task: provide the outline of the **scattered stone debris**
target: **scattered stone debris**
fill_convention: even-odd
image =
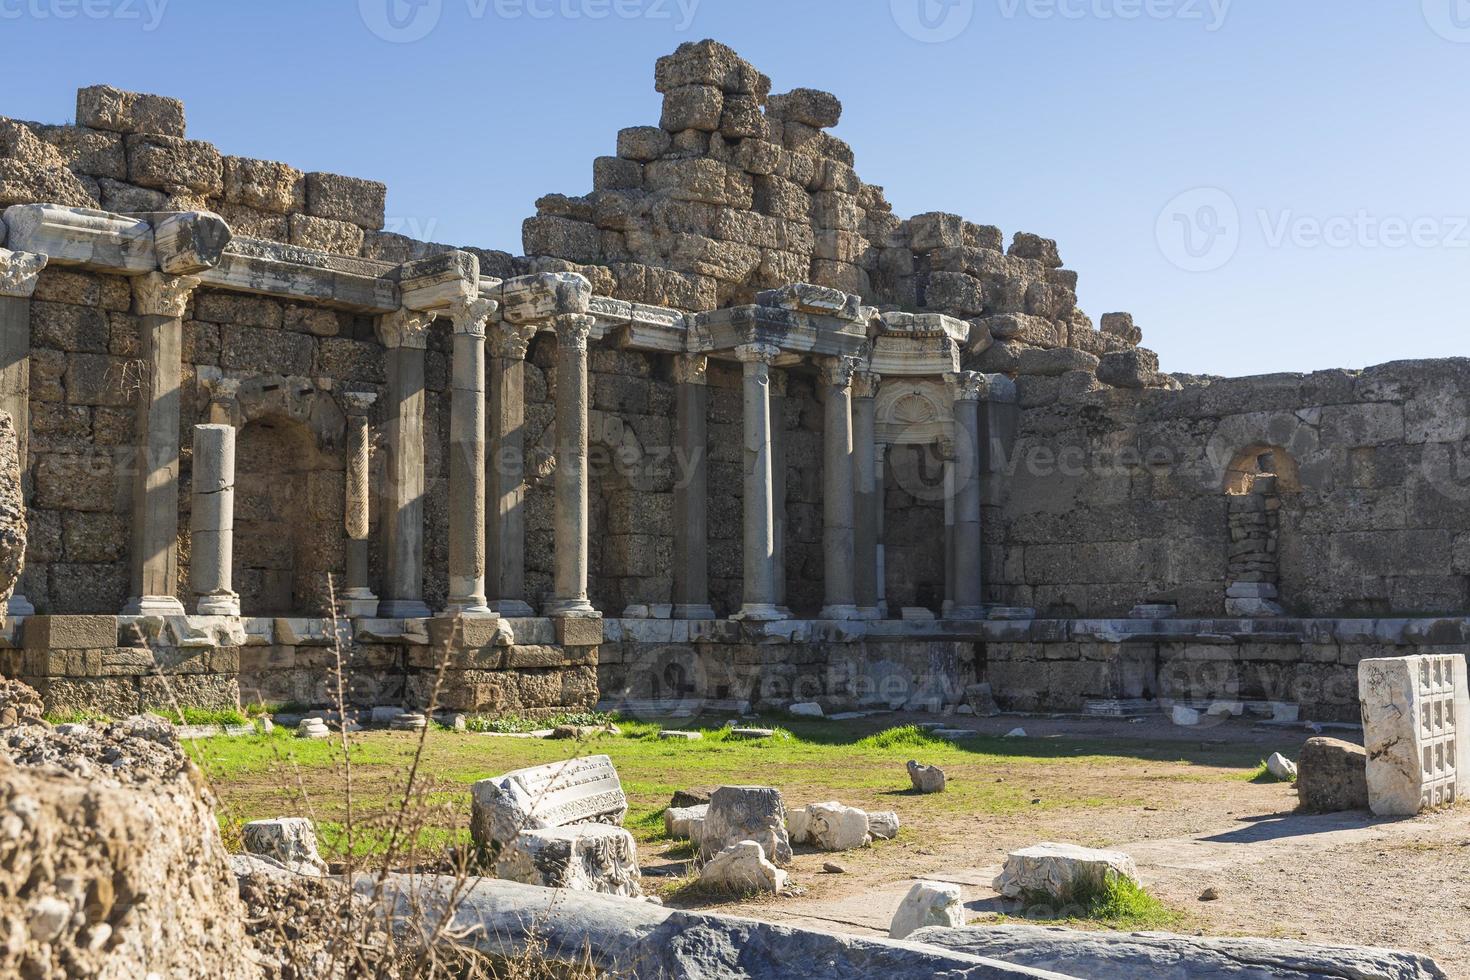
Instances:
[[[754,841],[761,846],[764,854],[779,867],[789,865],[792,855],[784,803],[779,790],[769,787],[745,786],[722,786],[713,792],[705,817],[700,844],[701,856],[708,859],[734,844],[746,841]]]
[[[694,741],[703,740],[704,737],[701,731],[664,730],[659,733],[660,740],[675,741]]]
[[[927,927],[959,927],[965,924],[961,889],[959,885],[945,882],[919,881],[914,884],[894,915],[888,936],[893,939],[905,939],[917,930]]]
[[[600,823],[620,827],[627,810],[627,802],[617,773],[608,755],[598,755],[519,770],[497,777],[476,782],[472,787],[471,834],[474,841],[494,853],[512,842],[523,832],[560,827],[581,823]]]
[[[1090,849],[1067,844],[1044,843],[1012,852],[1008,855],[1002,874],[994,880],[993,887],[1005,897],[1014,898],[1025,895],[1044,894],[1060,902],[1070,901],[1074,895],[1087,893],[1100,889],[1110,875],[1118,875],[1138,882],[1137,870],[1131,857],[1120,852]]]
[[[823,869],[824,873],[838,875],[847,873],[847,869],[842,865],[830,861],[823,863]]]
[[[1028,737],[1027,731],[1023,728],[1019,727],[1008,732],[1004,737],[1007,738],[1024,738]]]
[[[740,893],[753,891],[775,893],[785,890],[788,881],[786,873],[768,860],[762,846],[754,840],[743,840],[722,849],[704,864],[700,871],[699,880],[705,886]]]
[[[1268,772],[1277,779],[1283,781],[1292,781],[1297,778],[1298,772],[1297,765],[1278,752],[1271,755],[1268,759],[1266,764]]]
[[[861,847],[869,842],[868,816],[863,810],[832,801],[810,805],[788,813],[788,823],[791,842],[795,844],[810,844],[824,851],[846,851]]]
[[[922,764],[910,759],[907,766],[913,789],[922,794],[929,794],[943,792],[946,786],[946,775],[940,767]]]
[[[900,819],[897,813],[893,811],[867,812],[869,833],[873,839],[892,839],[896,837],[900,828]]]
[[[319,876],[328,872],[328,866],[319,854],[315,831],[309,819],[296,817],[247,822],[242,829],[243,842],[247,853],[272,858],[289,871],[296,874]]]
[[[820,718],[824,717],[824,711],[820,704],[813,702],[807,702],[805,703],[795,703],[789,706],[788,711],[792,716],[808,718]]]
[[[44,710],[42,700],[36,691],[19,680],[0,678],[0,728],[9,728],[25,723],[33,723],[42,721]]]
[[[316,740],[331,738],[331,732],[322,718],[318,717],[309,717],[301,720],[297,729],[297,738]]]
[[[1203,902],[1213,902],[1219,900],[1220,894],[1217,888],[1213,887],[1208,887],[1200,893],[1199,900]]]
[[[753,740],[761,740],[773,738],[776,734],[774,730],[770,729],[745,727],[733,727],[730,731],[731,736],[735,738]]]
[[[685,839],[698,843],[696,827],[701,829],[708,810],[708,804],[689,807],[668,807],[664,812],[665,832],[670,838]]]
[[[710,802],[714,788],[706,789],[684,789],[676,790],[672,795],[669,806],[675,808],[686,808],[698,806],[707,806]]]
[[[599,824],[582,824],[521,832],[500,851],[495,867],[496,877],[526,884],[630,897],[641,897],[642,893],[636,846],[632,834],[623,828]]]

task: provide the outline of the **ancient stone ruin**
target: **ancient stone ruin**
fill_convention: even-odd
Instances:
[[[1347,719],[1358,716],[1357,664],[1366,658],[1463,654],[1470,645],[1470,487],[1461,476],[1470,362],[1449,360],[1236,379],[1165,375],[1129,314],[1084,315],[1055,241],[938,213],[898,217],[837,136],[839,100],[812,89],[772,94],[772,81],[719,43],[684,44],[654,71],[665,104],[659,123],[610,132],[586,193],[541,198],[518,254],[416,241],[385,230],[384,185],[231,155],[188,137],[181,102],[97,86],[78,92],[76,124],[0,123],[0,409],[14,419],[19,481],[0,449],[0,572],[15,567],[15,534],[24,534],[25,563],[0,634],[0,674],[31,683],[51,710],[123,716],[171,703],[224,708],[244,700],[327,706],[336,643],[345,647],[354,704],[424,706],[437,666],[449,663],[438,706],[460,712],[552,713],[603,704],[945,708],[982,682],[1005,709],[1108,713],[1143,706]]]

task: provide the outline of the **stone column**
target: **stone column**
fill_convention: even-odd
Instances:
[[[780,350],[774,345],[753,344],[737,347],[736,353],[743,366],[743,400],[744,484],[743,489],[744,535],[743,563],[744,575],[743,604],[738,618],[756,621],[778,620],[784,617],[777,605],[774,522],[772,484],[770,369]]]
[[[773,566],[776,602],[783,616],[789,618],[791,614],[787,606],[787,572],[785,558],[786,553],[788,456],[787,451],[786,408],[788,372],[777,369],[769,372],[772,490]]]
[[[955,504],[956,489],[953,441],[942,441],[938,447],[942,459],[944,504],[944,595],[941,607],[941,615],[948,618],[954,606],[955,532],[956,511]]]
[[[380,317],[378,329],[387,351],[389,414],[385,427],[386,478],[383,497],[385,512],[382,519],[386,564],[380,615],[390,618],[427,618],[431,612],[423,600],[424,536],[426,479],[424,450],[425,354],[428,330],[435,314],[405,309]]]
[[[239,596],[232,588],[232,550],[235,474],[235,428],[227,424],[195,425],[193,437],[190,579],[191,587],[198,597],[196,611],[200,616],[239,616],[241,612]]]
[[[47,263],[47,256],[34,253],[10,251],[0,247],[0,409],[11,415],[14,423],[24,493],[28,463],[29,403],[30,308],[32,295],[40,273]],[[9,616],[24,616],[35,613],[34,607],[25,596],[17,592],[9,600],[7,611]]]
[[[852,418],[853,436],[853,477],[855,485],[855,512],[854,545],[855,552],[854,593],[859,616],[866,619],[881,619],[878,548],[882,505],[880,477],[877,471],[876,421],[876,396],[881,379],[876,373],[859,371],[854,377]]]
[[[949,614],[954,619],[984,619],[982,584],[981,515],[982,482],[980,469],[981,437],[979,425],[979,407],[985,386],[984,375],[977,372],[961,372],[947,376],[954,395],[955,430],[954,491],[954,605]]]
[[[452,615],[492,615],[486,596],[486,407],[485,403],[486,323],[497,304],[489,299],[458,300],[451,308],[453,331],[449,493],[449,594],[446,612]]]
[[[134,452],[132,583],[129,599],[123,611],[127,615],[184,615],[185,609],[176,595],[178,584],[177,545],[179,526],[179,480],[182,323],[190,295],[199,284],[198,278],[151,273],[133,278],[134,307],[139,316],[143,353],[143,373],[138,390],[137,429]]]
[[[535,614],[525,594],[525,361],[536,330],[534,325],[518,325],[503,321],[490,329],[489,340],[493,381],[490,387],[490,498],[495,507],[489,535],[489,592],[491,608],[504,617],[529,617]]]
[[[346,588],[340,600],[341,612],[349,618],[372,618],[378,615],[379,599],[371,590],[369,582],[369,551],[371,480],[371,437],[368,414],[377,397],[376,392],[344,392],[343,400],[347,415],[346,475],[345,484],[344,522],[347,539],[346,550]]]
[[[673,617],[679,619],[712,620],[716,616],[709,603],[708,574],[708,523],[707,516],[708,464],[707,411],[708,407],[707,356],[700,354],[676,355],[674,368],[679,455],[674,496],[674,530]]]
[[[547,616],[595,617],[597,613],[588,599],[588,339],[596,318],[583,314],[566,314],[552,318],[558,345],[555,418],[555,557],[553,594],[544,611]]]
[[[875,447],[875,523],[877,530],[876,559],[876,575],[879,618],[888,619],[890,612],[886,597],[886,467],[887,445],[880,444]]]
[[[854,591],[855,544],[854,539],[854,485],[852,406],[852,377],[858,365],[856,359],[845,357],[821,358],[821,378],[824,388],[823,544],[824,558],[824,605],[819,618],[831,620],[856,619],[858,615]]]

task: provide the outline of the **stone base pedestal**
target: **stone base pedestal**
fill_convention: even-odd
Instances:
[[[672,619],[687,620],[713,620],[718,618],[712,607],[707,605],[675,605],[672,614]]]
[[[374,618],[378,616],[379,610],[379,598],[368,589],[353,589],[346,592],[341,598],[340,602],[342,613],[346,618]]]
[[[772,604],[744,604],[739,612],[730,618],[737,620],[757,622],[777,621],[789,618],[789,613]]]
[[[864,619],[857,606],[848,604],[825,606],[819,613],[818,619],[836,621],[855,620]]]
[[[553,599],[546,602],[543,608],[543,616],[550,618],[600,618],[600,614],[586,598],[578,599]]]
[[[536,615],[534,609],[527,603],[521,600],[495,600],[490,602],[490,608],[503,618],[532,618]]]
[[[241,612],[240,600],[238,594],[232,592],[199,597],[197,605],[197,614],[203,616],[217,616],[238,617]]]
[[[430,618],[432,613],[428,606],[421,600],[397,600],[389,599],[379,601],[378,615],[382,618],[397,619],[409,619]]]
[[[465,601],[456,601],[452,600],[446,606],[443,612],[444,616],[486,617],[499,615],[487,604],[471,600]]]
[[[129,598],[122,611],[122,615],[139,616],[186,616],[185,608],[177,598],[172,596],[145,596]]]
[[[963,606],[953,605],[945,612],[944,618],[948,619],[974,621],[987,619],[989,611],[983,606]]]

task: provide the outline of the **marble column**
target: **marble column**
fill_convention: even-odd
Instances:
[[[451,308],[453,331],[450,421],[448,599],[445,613],[464,615],[492,615],[486,596],[486,353],[486,325],[497,304],[489,299],[458,300]]]
[[[137,436],[134,446],[134,462],[131,591],[123,612],[127,615],[185,615],[185,609],[176,594],[178,587],[179,479],[182,324],[189,298],[199,283],[198,278],[151,273],[132,279],[135,311],[138,315],[143,352],[143,372],[138,389]]]
[[[981,517],[982,482],[980,469],[981,437],[979,425],[979,407],[985,386],[984,376],[977,372],[960,372],[948,377],[954,397],[955,431],[954,490],[954,604],[949,616],[955,619],[984,619],[982,584]]]
[[[938,448],[942,461],[944,504],[944,589],[941,614],[947,618],[954,608],[955,530],[956,513],[955,494],[954,444],[952,440],[940,442]]]
[[[347,415],[346,470],[345,484],[344,523],[346,535],[346,587],[340,599],[342,614],[350,618],[372,618],[378,615],[379,598],[372,592],[369,581],[369,551],[371,480],[371,435],[368,414],[377,397],[376,392],[344,392],[342,398]]]
[[[876,396],[881,379],[876,373],[859,371],[854,377],[852,417],[853,439],[853,471],[855,507],[854,547],[855,553],[854,594],[860,618],[881,619],[878,546],[882,505],[880,477],[877,471],[876,421]]]
[[[489,496],[495,507],[489,530],[489,595],[491,608],[504,617],[529,617],[534,615],[525,592],[525,387],[525,362],[536,327],[500,322],[491,328],[488,341],[491,355],[490,416],[489,422],[491,447]]]
[[[379,317],[378,331],[387,351],[389,416],[386,420],[384,445],[386,465],[382,527],[386,565],[379,615],[389,618],[427,618],[431,613],[423,598],[425,496],[426,492],[424,415],[425,407],[425,355],[428,330],[435,314],[404,309]]]
[[[776,603],[783,616],[788,619],[791,614],[787,604],[786,532],[787,528],[788,435],[786,428],[786,409],[788,374],[786,370],[774,369],[769,372],[772,489],[773,567]]]
[[[875,506],[877,535],[876,552],[876,574],[879,618],[886,619],[890,616],[886,590],[886,507],[887,445],[880,444],[875,447],[875,490],[876,502]]]
[[[31,299],[40,273],[47,263],[47,255],[12,251],[0,248],[0,409],[11,415],[17,436],[18,452],[24,493],[29,482],[26,476],[28,463],[29,407],[30,312]],[[9,616],[24,616],[35,613],[34,605],[18,591],[9,600],[7,611]]]
[[[558,346],[556,378],[555,435],[556,462],[554,488],[555,498],[555,556],[552,597],[544,609],[545,615],[592,617],[598,615],[588,598],[589,551],[588,546],[588,344],[595,317],[582,314],[567,314],[552,318]]]
[[[854,474],[852,408],[852,379],[859,362],[849,357],[832,357],[819,360],[824,391],[823,540],[824,564],[824,604],[819,617],[825,620],[857,619],[859,614],[855,600]]]
[[[756,621],[782,619],[783,615],[777,605],[774,522],[772,484],[770,369],[781,350],[774,345],[752,344],[738,347],[735,353],[743,365],[744,515],[744,595],[739,618]]]
[[[678,451],[674,497],[674,527],[673,618],[700,620],[716,618],[709,601],[708,574],[708,456],[707,415],[708,406],[707,357],[701,354],[676,355],[674,365]]]
[[[190,585],[197,597],[196,612],[202,616],[239,616],[241,612],[239,595],[232,589],[233,533],[235,474],[235,428],[227,424],[195,425],[193,436],[191,529],[190,546]]]

